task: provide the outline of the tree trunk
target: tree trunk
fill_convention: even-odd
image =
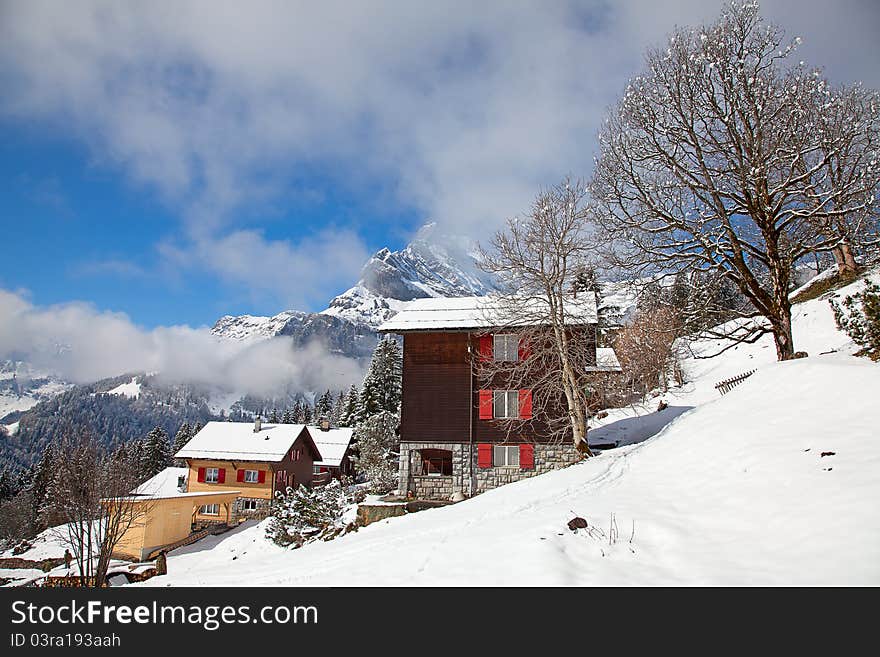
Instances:
[[[790,307],[786,307],[780,315],[772,321],[774,338],[778,360],[781,361],[792,359],[794,355],[794,347],[791,323]]]
[[[842,280],[848,280],[855,277],[859,269],[857,264],[850,244],[846,241],[842,241],[839,246],[835,247],[832,251],[834,257],[838,268],[839,275]]]

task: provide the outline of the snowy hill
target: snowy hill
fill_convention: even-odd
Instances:
[[[880,444],[876,439],[879,417],[880,365],[850,356],[855,347],[835,326],[825,297],[795,306],[794,327],[797,347],[811,352],[809,358],[777,364],[769,335],[754,345],[741,345],[709,360],[690,359],[684,364],[691,381],[665,397],[671,407],[656,413],[656,398],[649,407],[616,409],[592,429],[591,441],[619,440],[625,445],[569,468],[504,486],[459,504],[380,522],[333,541],[287,551],[264,540],[262,526],[251,524],[171,553],[168,576],[151,579],[144,585],[455,585],[880,584],[880,522],[875,509],[880,493]],[[713,389],[716,381],[755,367],[758,372],[723,397]],[[566,522],[576,515],[587,519],[591,530],[570,531]],[[705,342],[694,346],[697,356],[719,346]],[[838,294],[853,293],[858,282]]]

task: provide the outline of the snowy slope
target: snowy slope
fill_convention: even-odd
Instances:
[[[880,443],[876,439],[880,415],[880,365],[850,356],[854,345],[835,329],[826,298],[797,305],[794,322],[797,348],[810,351],[810,358],[777,364],[769,336],[755,345],[741,346],[711,360],[689,359],[685,364],[693,380],[667,396],[671,408],[659,413],[650,408],[616,409],[592,430],[592,440],[621,439],[627,445],[566,469],[505,486],[456,505],[380,522],[333,541],[287,551],[264,540],[262,526],[250,524],[170,554],[168,576],[150,579],[145,585],[453,585],[880,584],[880,522],[875,503],[880,497]],[[720,379],[757,367],[757,373],[722,398],[712,387]],[[568,531],[565,523],[576,514],[588,519],[594,534]],[[608,540],[613,520],[617,528],[617,540]],[[713,345],[696,345],[698,353]]]

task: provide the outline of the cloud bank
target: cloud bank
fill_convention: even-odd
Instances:
[[[525,208],[538,187],[556,182],[565,174],[589,175],[596,131],[605,111],[640,67],[645,47],[659,42],[677,24],[694,24],[716,17],[721,4],[696,0],[479,3],[450,0],[435,3],[379,2],[359,3],[196,0],[135,3],[94,0],[73,3],[33,0],[0,7],[0,73],[4,87],[0,112],[52,124],[88,143],[96,162],[124,171],[133,181],[155,189],[185,216],[184,234],[200,248],[241,238],[237,210],[270,205],[293,189],[302,172],[317,168],[346,188],[390,180],[398,202],[438,221],[447,232],[482,236],[508,216]],[[801,55],[812,64],[826,65],[833,79],[878,85],[880,6],[863,0],[834,2],[764,1],[764,15],[805,38]],[[208,261],[219,276],[259,285],[234,265]],[[254,246],[279,251],[258,233],[249,234]],[[296,244],[278,256],[287,262],[303,254]]]
[[[315,343],[294,351],[289,338],[275,338],[259,342],[245,343],[216,339],[207,328],[176,326],[145,330],[133,324],[124,314],[99,311],[87,304],[73,303],[47,307],[34,306],[21,294],[0,290],[0,356],[28,361],[37,369],[55,373],[66,380],[83,383],[118,375],[125,372],[158,372],[166,381],[204,384],[261,396],[271,396],[290,387],[295,390],[339,390],[361,380],[363,373],[360,363],[352,359],[328,353],[322,345]]]

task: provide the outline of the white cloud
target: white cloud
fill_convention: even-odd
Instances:
[[[165,380],[227,386],[237,392],[264,395],[276,394],[288,386],[295,390],[343,389],[363,377],[361,365],[352,359],[328,353],[321,344],[314,343],[296,351],[288,338],[278,338],[250,344],[216,339],[207,328],[175,326],[146,330],[133,324],[125,314],[98,311],[89,304],[74,303],[45,307],[35,306],[20,293],[0,290],[0,356],[26,360],[38,369],[54,372],[68,380],[76,382],[90,382],[125,372],[158,371]]]
[[[299,173],[317,164],[342,186],[391,180],[401,202],[438,221],[446,231],[483,237],[506,217],[525,209],[538,187],[558,181],[564,174],[589,175],[597,127],[605,110],[640,66],[645,48],[660,41],[676,25],[712,20],[722,5],[694,0],[667,1],[474,3],[455,0],[432,3],[375,2],[349,3],[178,1],[131,3],[96,0],[71,3],[34,0],[2,5],[0,17],[0,73],[5,81],[0,113],[49,122],[86,140],[99,163],[123,169],[135,182],[153,187],[186,216],[183,247],[201,253],[224,247],[260,248],[282,273],[324,266],[304,244],[261,243],[259,235],[238,221],[236,211],[270,203],[286,191]],[[765,1],[765,15],[804,37],[803,58],[812,64],[825,64],[834,80],[880,84],[877,5],[859,0],[835,2]],[[196,262],[227,279],[276,293],[276,278],[250,273],[245,255],[226,262],[200,256]],[[318,297],[330,290],[321,286],[299,296]]]

